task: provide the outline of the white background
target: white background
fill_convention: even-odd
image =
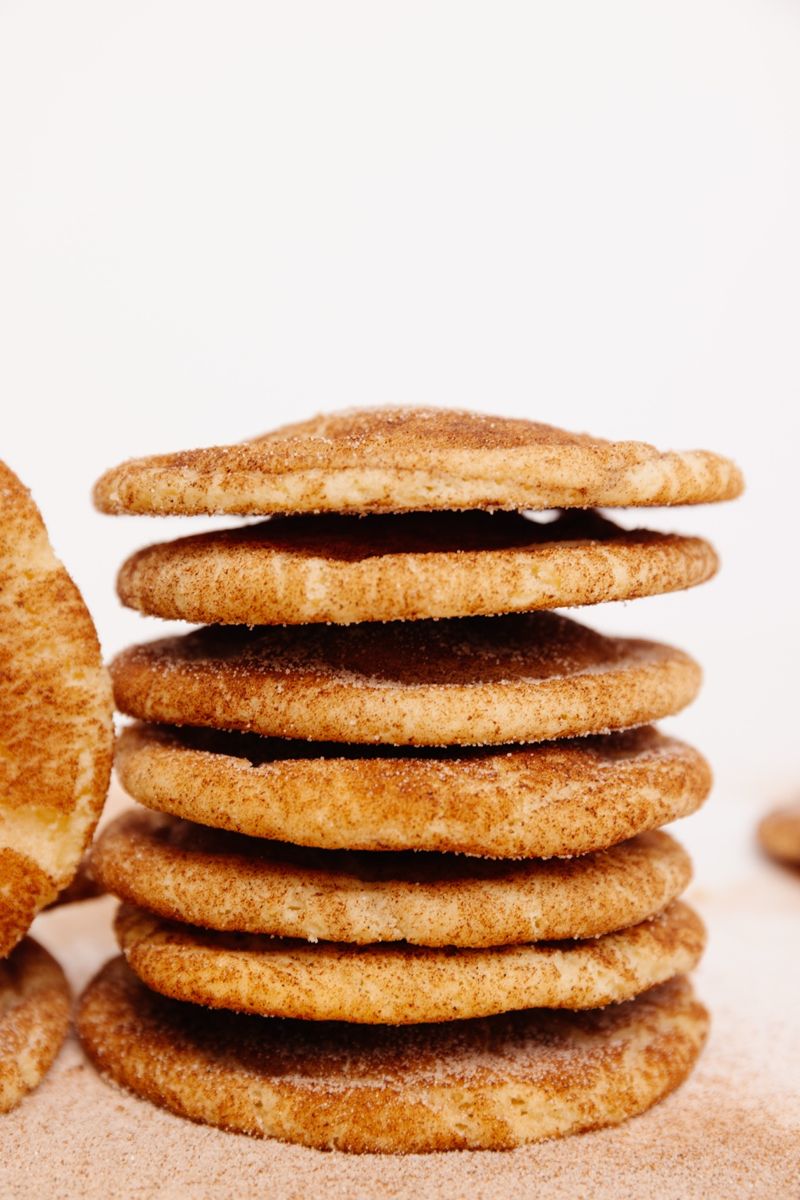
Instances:
[[[690,648],[708,670],[704,697],[673,725],[710,752],[721,783],[705,827],[724,851],[726,787],[756,812],[800,783],[796,691],[798,673],[796,504],[800,425],[800,6],[787,0],[578,0],[568,3],[439,2],[229,3],[0,2],[0,453],[35,491],[58,551],[84,590],[108,652],[153,633],[149,623],[119,609],[112,590],[116,566],[134,546],[189,529],[189,523],[103,518],[89,507],[89,486],[105,467],[132,455],[232,440],[338,405],[423,402],[519,414],[598,434],[717,449],[739,459],[749,479],[749,496],[735,505],[651,515],[656,527],[708,532],[725,556],[723,575],[697,592],[583,614],[601,628],[646,633]]]

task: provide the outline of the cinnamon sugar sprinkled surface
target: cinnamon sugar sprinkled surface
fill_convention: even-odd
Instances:
[[[346,1155],[251,1139],[190,1123],[113,1088],[98,1077],[74,1042],[68,1044],[46,1082],[0,1123],[0,1194],[15,1198],[50,1196],[113,1200],[118,1197],[190,1197],[202,1200],[269,1195],[270,1200],[298,1200],[323,1195],[329,1200],[382,1200],[390,1197],[435,1200],[527,1200],[531,1197],[683,1200],[750,1197],[790,1200],[800,1196],[800,1005],[800,957],[795,952],[800,924],[800,882],[797,875],[762,861],[751,846],[754,806],[719,786],[716,811],[706,823],[697,817],[681,832],[696,860],[699,885],[688,892],[709,926],[709,948],[694,980],[697,993],[713,1013],[710,1042],[688,1082],[654,1109],[616,1128],[506,1152],[462,1152],[404,1157]],[[114,902],[106,899],[57,910],[40,918],[34,933],[61,958],[78,988],[115,949],[109,921]]]

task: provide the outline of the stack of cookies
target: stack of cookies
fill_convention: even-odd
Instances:
[[[733,498],[743,486],[735,465],[709,452],[661,453],[645,444],[605,442],[530,422],[427,408],[335,413],[238,445],[137,460],[111,471],[96,485],[96,502],[107,513],[268,515],[270,520],[148,547],[125,563],[118,581],[122,600],[143,613],[204,626],[121,653],[112,666],[117,706],[136,720],[121,737],[116,764],[124,787],[142,806],[110,825],[94,851],[93,870],[123,901],[115,926],[123,955],[105,967],[84,994],[78,1023],[85,1047],[100,1069],[131,1090],[195,1120],[324,1148],[395,1152],[513,1145],[618,1122],[650,1106],[687,1076],[705,1038],[708,1017],[685,978],[703,951],[704,931],[696,914],[678,898],[691,878],[688,857],[660,826],[699,807],[711,780],[702,756],[649,724],[683,708],[699,689],[700,669],[686,654],[656,642],[606,637],[549,610],[660,593],[701,583],[717,569],[713,549],[702,539],[625,530],[592,511],[595,507],[696,503]],[[560,510],[553,520],[522,515],[529,510]]]

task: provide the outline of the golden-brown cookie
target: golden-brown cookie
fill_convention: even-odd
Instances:
[[[100,1070],[120,1085],[182,1116],[242,1133],[351,1152],[407,1153],[459,1149],[502,1149],[617,1123],[647,1108],[682,1083],[705,1042],[709,1017],[684,978],[675,979],[621,1005],[583,1013],[534,1010],[441,1025],[389,1027],[274,1020],[206,1010],[169,1000],[145,988],[118,957],[103,969],[84,993],[77,1022],[85,1049]]]
[[[69,1026],[71,999],[69,987],[60,965],[33,938],[24,938],[7,958],[0,960],[0,1113],[7,1112],[41,1081],[62,1045]]]
[[[706,933],[695,912],[677,900],[661,914],[628,929],[588,940],[533,943],[484,949],[433,948],[396,944],[362,946],[321,942],[315,945],[252,934],[219,933],[168,921],[123,904],[114,923],[119,943],[130,966],[148,986],[170,997],[215,1008],[308,1020],[342,1020],[356,1023],[401,1024],[458,1020],[529,1007],[585,1009],[627,1000],[654,985],[692,969],[702,953]]]
[[[788,863],[800,865],[800,802],[774,810],[761,820],[758,829],[758,837],[763,849],[775,859]]]
[[[200,624],[297,624],[319,622],[348,623],[484,615],[581,605],[646,596],[690,587],[711,578],[718,564],[711,544],[699,538],[622,529],[595,513],[568,511],[547,523],[515,513],[471,511],[360,517],[334,515],[276,518],[260,524],[192,536],[142,549],[125,562],[117,579],[121,601],[143,613]]]
[[[466,750],[430,749],[405,750],[292,742],[190,727],[183,729],[137,724],[124,729],[117,746],[116,767],[123,786],[140,803],[202,824],[264,838],[332,849],[441,851],[500,858],[542,858],[578,855],[614,844],[694,812],[708,795],[712,777],[707,763],[696,750],[649,727],[604,736],[535,745]]]
[[[117,705],[125,713],[150,721],[248,731],[273,736],[340,742],[409,745],[472,745],[538,741],[636,726],[680,710],[695,696],[700,684],[700,667],[680,650],[649,641],[606,637],[552,612],[495,617],[338,626],[270,627],[211,627],[131,648],[116,657],[111,667]]]
[[[464,411],[432,408],[368,408],[342,411],[284,427],[240,444],[134,459],[108,471],[95,486],[95,504],[108,513],[178,514],[224,513],[253,514],[316,512],[364,513],[458,509],[539,509],[691,504],[734,498],[743,488],[741,473],[732,462],[708,451],[662,452],[642,442],[612,442],[523,419],[508,419]]]
[[[110,773],[113,735],[111,691],[92,620],[75,585],[52,552],[43,521],[29,493],[7,467],[0,462],[0,957],[5,956],[26,932],[36,914],[72,879],[103,807]]]
[[[423,853],[366,853],[307,849],[211,830],[171,817],[137,809],[124,814],[105,830],[93,848],[93,872],[108,889],[122,899],[165,918],[217,930],[268,934],[282,937],[364,944],[401,941],[430,946],[484,947],[541,940],[592,937],[633,925],[658,913],[684,890],[692,877],[689,856],[668,834],[654,832],[582,858],[508,862]]]

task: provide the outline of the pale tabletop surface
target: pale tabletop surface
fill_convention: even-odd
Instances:
[[[551,1197],[668,1198],[800,1197],[800,954],[800,876],[762,860],[752,844],[758,800],[744,784],[737,796],[727,782],[702,813],[677,827],[696,860],[696,880],[688,894],[709,924],[709,948],[696,977],[697,991],[713,1014],[711,1039],[691,1080],[651,1111],[617,1128],[504,1153],[465,1152],[407,1157],[351,1156],[256,1140],[189,1123],[108,1085],[96,1075],[73,1040],[66,1045],[47,1080],[12,1113],[0,1118],[0,1194],[4,1197],[246,1197],[267,1194],[272,1200],[324,1196],[328,1199],[378,1197]],[[104,898],[59,909],[38,919],[33,932],[64,964],[76,992],[115,949],[109,925],[114,901]],[[110,805],[115,812],[122,804],[117,794]]]

